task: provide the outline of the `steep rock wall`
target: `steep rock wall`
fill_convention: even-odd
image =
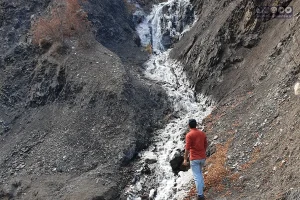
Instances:
[[[273,1],[205,1],[201,2],[193,1],[198,10],[198,21],[189,33],[188,32],[172,51],[172,57],[178,59],[185,65],[185,69],[197,92],[209,95],[216,101],[216,107],[212,113],[204,122],[206,126],[205,130],[212,142],[214,136],[219,135],[213,143],[224,143],[228,141],[232,141],[227,157],[226,167],[233,173],[237,173],[239,178],[235,183],[224,177],[225,191],[230,199],[236,199],[241,197],[245,199],[274,199],[278,198],[295,199],[299,198],[299,168],[299,158],[296,154],[299,150],[299,99],[294,93],[294,85],[299,79],[300,66],[299,53],[299,14],[297,10],[300,6],[299,1],[280,1],[279,3],[284,6],[291,5],[294,9],[293,17],[287,19],[271,18],[260,19],[255,16],[257,6],[266,5],[272,5]],[[220,196],[220,193],[210,189],[207,196],[214,199]]]

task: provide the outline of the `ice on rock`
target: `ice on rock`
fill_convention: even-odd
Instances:
[[[191,11],[191,3],[187,0],[169,0],[153,7],[151,14],[144,19],[137,27],[137,31],[140,36],[142,45],[146,46],[151,44],[153,50],[156,54],[151,56],[149,60],[145,63],[145,76],[150,79],[160,84],[165,90],[174,110],[174,114],[178,117],[173,119],[162,130],[158,130],[153,138],[154,144],[144,151],[140,153],[141,157],[141,163],[148,163],[152,170],[150,174],[146,176],[141,174],[138,181],[131,187],[130,195],[127,196],[127,200],[138,200],[141,196],[140,191],[146,192],[152,198],[156,200],[169,200],[182,199],[190,188],[192,179],[192,175],[191,171],[181,172],[177,175],[173,173],[170,161],[172,157],[175,153],[184,149],[184,141],[182,141],[182,136],[187,127],[188,120],[193,117],[199,122],[211,112],[211,108],[206,104],[211,101],[199,93],[195,98],[194,89],[190,84],[181,64],[169,58],[170,51],[165,48],[162,38],[164,34],[168,33],[171,38],[179,37],[181,34],[189,29],[193,22],[187,20],[187,13]],[[154,161],[149,163],[149,160]]]

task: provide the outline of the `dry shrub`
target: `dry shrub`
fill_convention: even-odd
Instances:
[[[33,35],[33,44],[39,45],[44,40],[53,42],[63,42],[65,38],[70,37],[77,37],[79,38],[89,32],[90,28],[90,24],[87,17],[87,13],[83,11],[80,4],[83,1],[77,0],[62,0],[64,1],[54,2],[54,3],[48,15],[40,18],[33,24],[31,28]]]
[[[66,17],[65,19],[66,29],[67,33],[69,30],[69,34],[74,35],[74,34],[81,35],[82,35],[88,31],[90,27],[90,24],[88,20],[88,16],[86,12],[82,10],[80,3],[78,0],[65,0],[66,2],[66,6],[65,13]]]
[[[37,20],[33,25],[32,27],[33,37],[33,43],[37,45],[37,44],[41,46],[42,44],[40,43],[45,43],[45,41],[61,41],[63,38],[61,32],[63,28],[62,21],[60,17],[60,13],[58,8],[52,10],[50,17],[42,17]]]
[[[212,156],[207,159],[207,164],[210,165],[207,170],[208,173],[204,175],[205,183],[207,189],[211,188],[215,188],[217,191],[221,191],[225,188],[224,187],[222,183],[223,179],[229,174],[229,170],[226,167],[227,154],[229,146],[231,142],[229,141],[224,145],[218,144],[216,147],[216,152]]]
[[[150,54],[154,53],[153,52],[152,46],[153,45],[149,44],[145,47],[146,52],[148,52]]]

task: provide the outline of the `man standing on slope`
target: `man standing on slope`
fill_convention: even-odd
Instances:
[[[202,168],[204,165],[206,157],[207,141],[206,134],[196,128],[197,124],[196,120],[195,119],[191,119],[190,121],[189,119],[189,125],[190,131],[186,136],[186,144],[184,157],[184,161],[183,165],[187,166],[188,165],[187,161],[188,157],[188,155],[190,155],[190,159],[191,167],[193,174],[198,194],[198,200],[205,200],[203,192],[204,186],[204,181],[202,172]]]

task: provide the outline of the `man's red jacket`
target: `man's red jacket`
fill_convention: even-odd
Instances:
[[[192,128],[188,134],[186,136],[186,145],[185,149],[189,151],[190,153],[190,160],[197,160],[206,159],[206,150],[208,145],[207,142],[206,134],[203,132],[195,128]]]

